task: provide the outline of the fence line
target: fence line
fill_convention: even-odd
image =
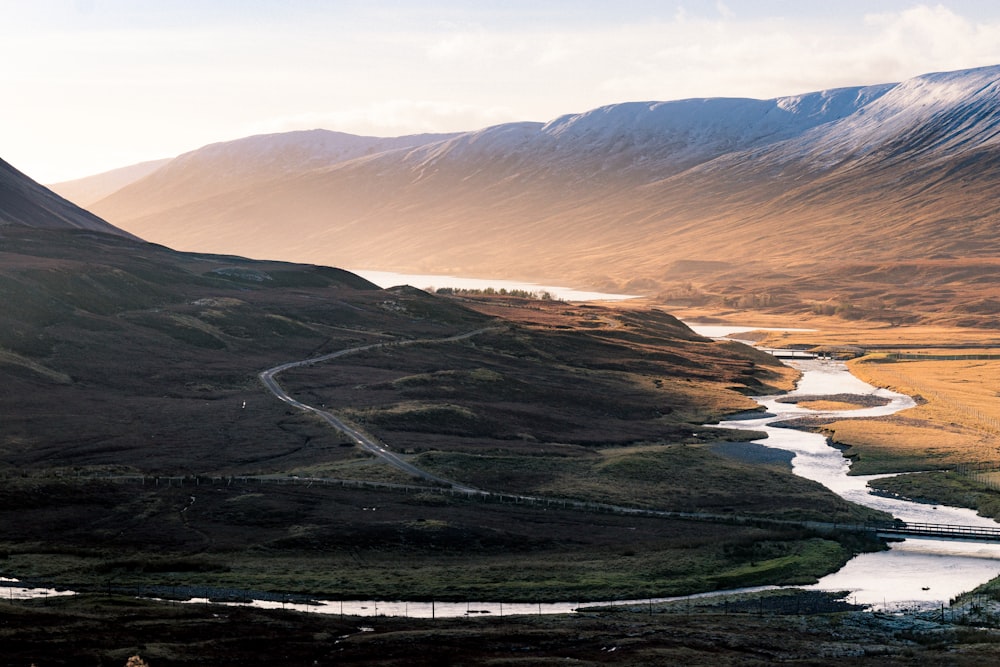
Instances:
[[[1000,360],[1000,354],[968,354],[940,355],[917,353],[910,353],[894,352],[885,354],[887,358],[899,361],[930,361],[947,360],[951,361],[962,360]]]
[[[76,478],[157,488],[213,486],[230,486],[237,485],[251,487],[296,485],[301,486],[338,486],[344,488],[378,490],[406,494],[429,493],[478,501],[483,503],[510,504],[641,517],[697,521],[764,528],[796,528],[822,532],[871,532],[864,524],[779,519],[741,514],[716,514],[706,512],[671,510],[623,506],[597,502],[553,497],[538,497],[508,493],[477,490],[466,490],[443,486],[429,486],[334,478],[283,476],[256,476],[252,475],[222,476],[189,475],[180,476],[109,475],[80,475]]]
[[[972,480],[989,489],[995,491],[1000,491],[1000,462],[979,462],[973,463],[958,464],[955,468],[956,473],[962,476]]]
[[[989,438],[997,438],[1000,434],[1000,419],[967,405],[926,387],[908,375],[894,369],[883,368],[884,373],[894,377],[898,382],[909,385],[925,396],[943,404],[947,405],[971,418],[975,422],[969,425]],[[1000,491],[1000,466],[1000,462],[971,462],[956,465],[954,469],[957,474],[972,480],[986,488],[995,491]],[[1000,359],[1000,355],[953,355],[958,358],[993,358]],[[918,355],[898,354],[893,356],[900,358],[931,357],[934,355]],[[946,357],[932,357],[938,359]]]
[[[900,383],[907,384],[920,392],[923,396],[931,398],[940,403],[947,405],[973,419],[975,428],[987,435],[994,437],[1000,435],[1000,419],[942,394],[923,385],[909,376],[895,369],[881,368],[880,370],[893,377]]]

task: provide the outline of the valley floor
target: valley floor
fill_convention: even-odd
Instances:
[[[688,321],[704,320],[749,326],[772,327],[795,326],[799,331],[761,331],[740,335],[767,347],[811,349],[854,356],[864,354],[849,363],[851,372],[866,382],[915,397],[919,403],[916,408],[879,420],[845,420],[824,425],[834,444],[848,448],[845,453],[853,459],[852,473],[863,474],[996,463],[1000,467],[1000,350],[1000,330],[933,326],[891,326],[881,323],[852,322],[833,317],[798,317],[791,323],[787,316],[745,312],[682,311],[676,314]]]
[[[776,530],[469,503],[426,493],[356,492],[302,485],[268,487],[231,484],[208,488],[130,486],[88,474],[131,471],[122,466],[48,469],[39,464],[32,470],[11,468],[0,492],[3,572],[23,579],[82,588],[91,594],[68,600],[2,606],[12,656],[42,664],[76,664],[57,656],[89,647],[96,664],[121,664],[134,652],[149,657],[152,666],[193,664],[207,655],[232,664],[312,663],[413,664],[413,655],[427,656],[427,664],[509,664],[511,660],[539,664],[571,657],[580,664],[685,662],[689,664],[828,664],[832,660],[904,664],[945,657],[956,664],[981,664],[995,638],[990,632],[932,625],[915,618],[900,625],[841,611],[816,616],[719,613],[711,608],[697,614],[618,610],[570,618],[438,621],[378,618],[372,632],[358,630],[363,622],[247,610],[174,606],[98,596],[148,584],[211,585],[356,598],[552,600],[653,597],[771,583],[809,583],[872,544],[824,538],[798,530]],[[752,406],[745,393],[789,387],[792,379],[762,353],[688,338],[664,313],[530,304],[486,306],[507,312],[511,332],[440,350],[424,351],[419,346],[373,351],[332,368],[319,366],[282,378],[291,394],[311,404],[334,406],[424,468],[480,487],[528,494],[787,518],[862,517],[864,510],[791,473],[785,459],[741,461],[725,455],[726,443],[747,437],[699,425],[739,407]],[[240,462],[243,473],[268,465],[267,474],[399,481],[306,418],[285,413],[278,423],[304,436],[293,458]],[[873,444],[838,438],[861,463],[933,460],[929,444],[905,435]],[[780,335],[768,345],[842,345],[867,341],[865,330],[836,329],[831,319],[826,330]],[[947,397],[949,384],[930,375],[937,361],[860,364],[866,370],[900,369]],[[737,394],[673,353],[682,343],[729,374],[726,383],[746,382]],[[900,423],[932,434],[950,404],[929,394],[927,405],[941,409]],[[913,342],[940,344],[951,332],[872,330],[872,336],[912,336]],[[953,423],[970,429],[976,414],[954,412]],[[982,373],[971,366],[960,372],[967,381]],[[273,409],[270,396],[254,412]],[[976,396],[975,409],[991,409]],[[985,332],[977,343],[993,345]]]

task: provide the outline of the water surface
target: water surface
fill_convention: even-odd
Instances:
[[[843,394],[872,395],[889,401],[884,405],[849,410],[821,411],[778,401],[778,396],[756,397],[770,416],[721,422],[722,427],[766,432],[768,437],[753,442],[793,453],[792,466],[795,474],[819,482],[845,499],[860,505],[887,512],[903,521],[997,527],[997,522],[979,515],[969,509],[918,503],[874,495],[868,485],[869,480],[892,475],[851,476],[849,460],[820,434],[773,426],[774,422],[805,416],[843,418],[880,417],[915,407],[912,397],[870,385],[852,375],[842,361],[813,359],[809,360],[786,360],[787,364],[801,371],[803,375],[789,396],[817,396]],[[1000,575],[1000,544],[909,538],[904,541],[891,543],[888,551],[858,555],[838,572],[823,578],[814,588],[833,591],[850,590],[853,602],[892,609],[936,607]],[[712,337],[745,332],[712,328]],[[709,335],[701,326],[688,324],[699,333]]]

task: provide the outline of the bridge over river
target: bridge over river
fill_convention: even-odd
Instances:
[[[821,355],[808,350],[789,348],[769,348],[759,347],[758,349],[768,353],[780,359],[814,359]]]
[[[879,536],[889,538],[924,537],[928,538],[1000,543],[1000,527],[983,527],[960,525],[929,523],[909,522],[897,521],[871,522],[864,524],[864,529],[869,532],[873,532]]]

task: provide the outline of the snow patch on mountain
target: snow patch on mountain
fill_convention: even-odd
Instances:
[[[448,164],[470,164],[488,162],[514,170],[519,165],[577,175],[582,178],[599,173],[618,172],[643,181],[657,180],[727,154],[747,150],[792,138],[819,126],[845,118],[885,94],[893,84],[876,86],[845,88],[767,100],[736,98],[691,99],[668,102],[635,102],[609,105],[578,114],[564,115],[544,124],[527,122],[506,124],[467,133],[414,150],[407,158],[424,178],[429,170]]]
[[[961,150],[986,148],[1000,143],[1000,65],[967,71],[927,74],[899,83],[860,89],[854,103],[848,100],[850,90],[839,100],[830,99],[830,120],[783,140],[724,155],[699,167],[697,171],[713,171],[741,165],[740,170],[789,169],[824,171],[840,168],[856,168],[874,161],[903,161],[921,157],[926,164],[952,156]],[[781,98],[785,107],[798,107],[802,103],[796,98]]]

